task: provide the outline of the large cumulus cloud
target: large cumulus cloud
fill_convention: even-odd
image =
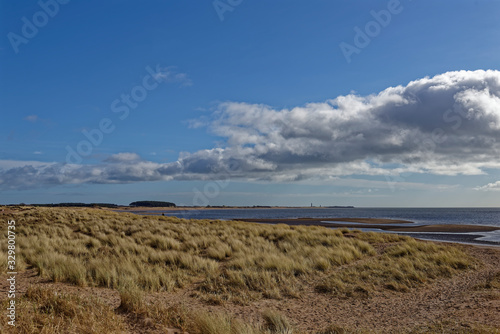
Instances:
[[[210,118],[193,124],[206,126],[210,132],[224,139],[223,145],[213,149],[181,154],[176,162],[161,164],[142,160],[134,153],[122,153],[111,157],[99,165],[30,164],[0,169],[0,188],[16,188],[47,184],[84,183],[117,183],[179,179],[238,178],[250,180],[292,181],[302,179],[351,175],[380,175],[406,172],[454,175],[463,174],[472,175],[485,173],[487,169],[500,169],[500,71],[480,70],[450,72],[413,81],[404,86],[390,87],[377,94],[366,96],[352,95],[342,96],[320,103],[311,103],[291,109],[277,109],[264,105],[230,102],[220,104]]]

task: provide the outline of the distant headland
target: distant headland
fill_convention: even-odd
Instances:
[[[184,210],[195,209],[199,210],[202,209],[275,209],[296,208],[300,208],[304,209],[308,208],[319,209],[334,209],[336,208],[341,209],[356,208],[353,206],[288,206],[279,206],[257,205],[239,206],[217,205],[195,206],[179,206],[172,202],[164,201],[157,201],[143,200],[141,201],[137,201],[131,202],[128,206],[110,203],[83,203],[79,202],[57,203],[35,204],[28,204],[22,203],[5,205],[8,206],[22,206],[45,207],[82,207],[99,208],[126,209],[153,208],[186,209]]]

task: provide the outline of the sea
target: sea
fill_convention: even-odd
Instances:
[[[279,208],[243,208],[239,209],[207,209],[171,211],[165,210],[151,211],[147,214],[171,216],[188,219],[203,219],[226,220],[251,218],[255,219],[290,218],[381,218],[407,220],[419,225],[440,224],[451,224],[480,225],[500,227],[500,208]],[[453,233],[429,232],[425,233],[419,232],[391,232],[415,237],[419,239],[476,244],[482,244],[494,246],[500,246],[500,230],[491,232]],[[383,231],[376,229],[366,229],[360,224],[359,230],[381,232]],[[333,222],[331,228],[336,228]]]

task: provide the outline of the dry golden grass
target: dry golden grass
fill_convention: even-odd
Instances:
[[[283,334],[293,334],[297,332],[293,327],[288,319],[282,315],[274,311],[270,310],[263,311],[264,327],[272,333]]]
[[[444,246],[431,243],[425,243],[412,239],[387,248],[377,257],[376,261],[369,261],[355,265],[339,272],[334,272],[317,285],[317,290],[321,292],[329,292],[349,296],[356,294],[367,294],[384,288],[392,290],[405,292],[418,285],[439,277],[449,277],[458,270],[474,267],[474,262],[472,258],[465,255],[462,251],[455,247]]]
[[[98,299],[94,298],[88,300],[72,295],[61,295],[49,289],[35,288],[29,288],[22,298],[16,303],[16,328],[8,326],[3,320],[0,324],[0,332],[4,333],[11,332],[27,334],[42,334],[65,333],[69,334],[76,333],[96,334],[109,333],[123,333],[125,330],[125,325],[118,315],[108,306],[104,304]],[[6,307],[6,302],[1,305]]]
[[[172,325],[189,330],[190,334],[265,333],[285,334],[298,333],[286,318],[271,312],[263,312],[261,325],[245,324],[227,315],[198,313],[194,316],[178,310],[164,309],[159,305],[150,305],[145,302],[144,293],[168,291],[190,286],[202,300],[212,304],[232,303],[247,304],[262,298],[299,298],[303,290],[312,284],[318,292],[347,296],[368,295],[386,289],[405,291],[439,277],[447,277],[458,271],[473,268],[476,261],[455,246],[443,246],[396,235],[300,226],[270,225],[227,221],[187,220],[170,217],[141,216],[96,209],[38,208],[20,211],[15,215],[22,266],[32,266],[38,269],[40,275],[55,282],[64,282],[80,286],[97,286],[120,290],[121,304],[118,311],[139,316],[152,318],[156,324]],[[70,332],[91,318],[98,325],[96,317],[100,314],[100,322],[108,323],[108,315],[116,331],[120,331],[124,324],[112,317],[117,313],[96,302],[97,307],[88,310],[77,305],[87,305],[85,301],[70,297],[52,296],[41,289],[27,293],[24,306],[30,316],[26,320],[24,333],[34,333],[37,328],[56,333]],[[324,333],[334,333],[343,329],[333,327]],[[62,315],[49,316],[58,307]],[[45,294],[48,301],[35,297]],[[6,260],[0,255],[0,265]]]
[[[395,235],[328,229],[321,227],[308,227],[280,225],[276,226],[225,221],[191,221],[169,217],[140,216],[123,213],[119,214],[104,210],[38,208],[22,212],[18,226],[19,242],[24,262],[37,268],[42,276],[57,282],[65,282],[81,286],[100,286],[122,290],[167,291],[182,288],[196,280],[201,282],[197,288],[199,296],[213,303],[235,302],[246,303],[256,299],[298,297],[304,284],[313,278],[322,280],[317,286],[318,291],[350,294],[354,291],[370,292],[382,287],[402,291],[440,276],[449,276],[455,271],[472,267],[473,261],[456,247],[437,245]],[[380,254],[375,252],[374,244],[391,244]]]
[[[292,326],[287,318],[280,314],[269,310],[267,310],[262,313],[263,323],[259,325],[250,325],[226,314],[218,313],[213,314],[204,312],[195,313],[190,324],[187,328],[189,333],[198,334],[299,334],[299,332]]]
[[[139,323],[144,333],[154,330],[164,331],[169,327],[173,325],[183,330],[188,330],[190,334],[296,334],[295,330],[291,326],[286,318],[277,313],[267,312],[263,313],[264,325],[252,325],[225,314],[201,312],[193,313],[184,309],[166,308],[158,304],[146,305],[141,293],[136,291],[132,293],[121,292],[121,305],[116,311],[97,298],[84,299],[76,295],[66,294],[60,294],[48,288],[30,287],[16,305],[17,312],[16,327],[7,326],[4,322],[0,323],[0,333],[43,334],[78,334],[127,333],[128,329],[126,317],[136,319],[134,327]],[[7,307],[7,302],[2,302],[2,307]]]

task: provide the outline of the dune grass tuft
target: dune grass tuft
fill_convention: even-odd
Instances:
[[[287,318],[279,313],[271,310],[266,310],[263,314],[264,324],[264,328],[268,330],[272,333],[281,334],[292,334],[296,333],[293,327]]]
[[[81,333],[95,334],[108,333],[123,333],[126,327],[121,318],[108,306],[96,298],[84,299],[74,295],[60,294],[50,289],[30,287],[24,295],[16,304],[17,314],[15,332],[26,334]],[[1,326],[7,326],[3,320],[0,326],[0,332],[9,332],[7,327],[3,328]]]

